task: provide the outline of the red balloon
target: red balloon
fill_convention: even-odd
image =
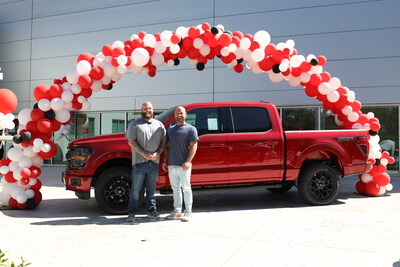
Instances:
[[[223,46],[228,46],[231,42],[232,44],[232,36],[228,33],[223,33],[219,38],[218,40],[220,45],[221,44]]]
[[[41,202],[42,200],[42,195],[40,191],[36,190],[34,190],[34,196],[33,198],[36,202],[38,206]],[[39,183],[39,180],[38,181]]]
[[[41,110],[37,108],[35,109],[33,109],[30,114],[31,119],[36,122],[43,118],[44,118],[44,112]]]
[[[318,86],[320,83],[321,85],[322,79],[321,75],[317,74],[312,74],[310,77],[310,81],[309,82],[311,85]]]
[[[331,79],[331,75],[327,72],[322,72],[320,75],[322,79],[322,82],[327,82]]]
[[[26,126],[26,130],[27,130],[33,134],[38,132],[37,124],[38,123],[34,121],[30,121],[26,124],[25,128]]]
[[[104,75],[104,70],[100,67],[96,66],[91,69],[89,75],[91,79],[92,77],[92,80],[100,80],[102,79]]]
[[[9,171],[10,172],[6,173],[4,177],[7,182],[10,183],[15,183],[16,181],[13,176],[13,172]]]
[[[27,185],[29,182],[29,178],[22,178],[21,177],[20,182],[22,185]]]
[[[112,55],[113,57],[117,57],[121,55],[125,55],[125,50],[121,47],[117,47],[112,50]]]
[[[112,54],[112,50],[113,50],[111,45],[104,45],[102,49],[102,53],[106,56],[111,56]]]
[[[14,209],[18,207],[18,203],[16,199],[15,201],[15,199],[11,197],[8,202],[8,206]]]
[[[37,128],[40,133],[47,133],[51,131],[51,126],[52,128],[51,121],[49,119],[45,118],[42,119],[37,122]]]
[[[318,63],[318,65],[322,66],[326,64],[327,61],[325,57],[323,56],[319,56],[317,57]]]
[[[51,95],[49,89],[50,89],[48,85],[42,84],[37,86],[36,86],[34,90],[34,98],[38,101],[42,99],[46,99],[51,100]]]
[[[16,95],[10,90],[8,89],[0,89],[0,112],[4,114],[12,113],[16,109],[18,102]]]
[[[36,178],[40,176],[41,174],[41,169],[35,166],[32,166],[28,169],[30,169],[31,173],[30,177],[32,178]]]
[[[22,168],[21,172],[20,173],[23,179],[24,178],[29,178],[31,175],[31,170],[28,168]]]
[[[196,27],[190,27],[188,31],[189,38],[190,36],[193,40],[194,39],[200,36],[200,30]]]
[[[367,183],[365,186],[366,193],[371,196],[376,196],[379,192],[380,190],[380,186],[374,182],[370,181],[372,182]]]
[[[93,80],[90,77],[89,75],[85,74],[83,75],[81,75],[78,80],[78,84],[82,87],[80,88],[91,88],[89,87],[93,84]]]
[[[51,94],[52,98],[60,98],[63,91],[63,89],[60,85],[56,84],[52,84],[54,85],[50,86],[49,90],[50,92],[50,96]]]
[[[90,53],[86,52],[87,53],[83,53],[78,56],[77,61],[78,62],[84,60],[89,61],[87,62],[92,62],[90,61],[94,60],[94,56]]]
[[[366,194],[366,190],[365,188],[366,184],[364,182],[360,181],[359,180],[356,184],[356,190],[358,193],[363,195]]]
[[[382,173],[378,175],[373,177],[373,181],[380,186],[385,186],[389,184],[390,182],[390,176],[385,172]]]
[[[241,73],[244,69],[244,68],[242,64],[239,64],[235,65],[234,69],[237,73]]]
[[[30,189],[35,190],[40,190],[42,186],[42,183],[38,178],[36,184],[32,185]]]
[[[50,144],[51,148],[49,152],[45,152],[41,151],[37,153],[41,158],[46,159],[50,159],[54,157],[56,155],[57,151],[57,147],[55,143],[51,141],[46,142],[49,144]]]
[[[178,35],[174,34],[171,36],[171,42],[174,44],[178,44],[181,40],[181,39]]]

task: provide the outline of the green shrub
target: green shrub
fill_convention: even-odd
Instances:
[[[21,256],[21,263],[17,264],[15,264],[12,260],[11,264],[9,263],[7,258],[5,258],[5,254],[0,248],[0,267],[24,267],[29,265],[32,263],[25,263],[25,261]]]

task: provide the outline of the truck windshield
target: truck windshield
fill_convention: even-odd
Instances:
[[[173,107],[169,109],[160,114],[155,116],[156,119],[162,122],[164,122],[170,117],[174,114],[176,107]]]

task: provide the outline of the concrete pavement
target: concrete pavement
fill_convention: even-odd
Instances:
[[[357,177],[345,178],[342,183],[338,201],[334,205],[315,207],[304,204],[295,188],[284,194],[274,194],[262,189],[223,190],[216,192],[194,192],[194,216],[192,221],[187,223],[176,221],[154,221],[145,219],[143,214],[138,224],[125,223],[125,216],[116,216],[108,215],[98,208],[94,198],[87,201],[77,199],[73,192],[64,190],[60,177],[63,167],[51,166],[43,166],[42,184],[43,201],[39,207],[33,210],[0,210],[0,249],[6,252],[7,257],[18,263],[21,256],[33,266],[207,266],[380,266],[400,266],[400,176],[392,176],[393,189],[389,196],[375,197],[366,197],[354,194]],[[172,208],[172,195],[162,195],[157,198],[159,212],[166,215]]]

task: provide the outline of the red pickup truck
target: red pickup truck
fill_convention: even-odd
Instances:
[[[186,120],[197,128],[199,136],[198,151],[193,161],[192,180],[192,188],[217,188],[245,186],[264,186],[272,192],[286,192],[296,185],[300,194],[305,201],[313,205],[326,205],[336,200],[339,190],[339,177],[365,172],[368,165],[367,158],[369,149],[368,134],[365,130],[287,131],[283,130],[278,110],[273,104],[262,102],[214,102],[184,105],[188,114]],[[66,189],[71,190],[81,199],[90,199],[90,189],[94,187],[96,202],[107,212],[113,214],[126,214],[131,182],[131,150],[123,133],[118,133],[78,139],[71,142],[67,154],[68,163],[63,178]],[[170,189],[168,174],[160,169],[157,187],[161,193]],[[156,117],[167,127],[174,123],[174,107]]]

